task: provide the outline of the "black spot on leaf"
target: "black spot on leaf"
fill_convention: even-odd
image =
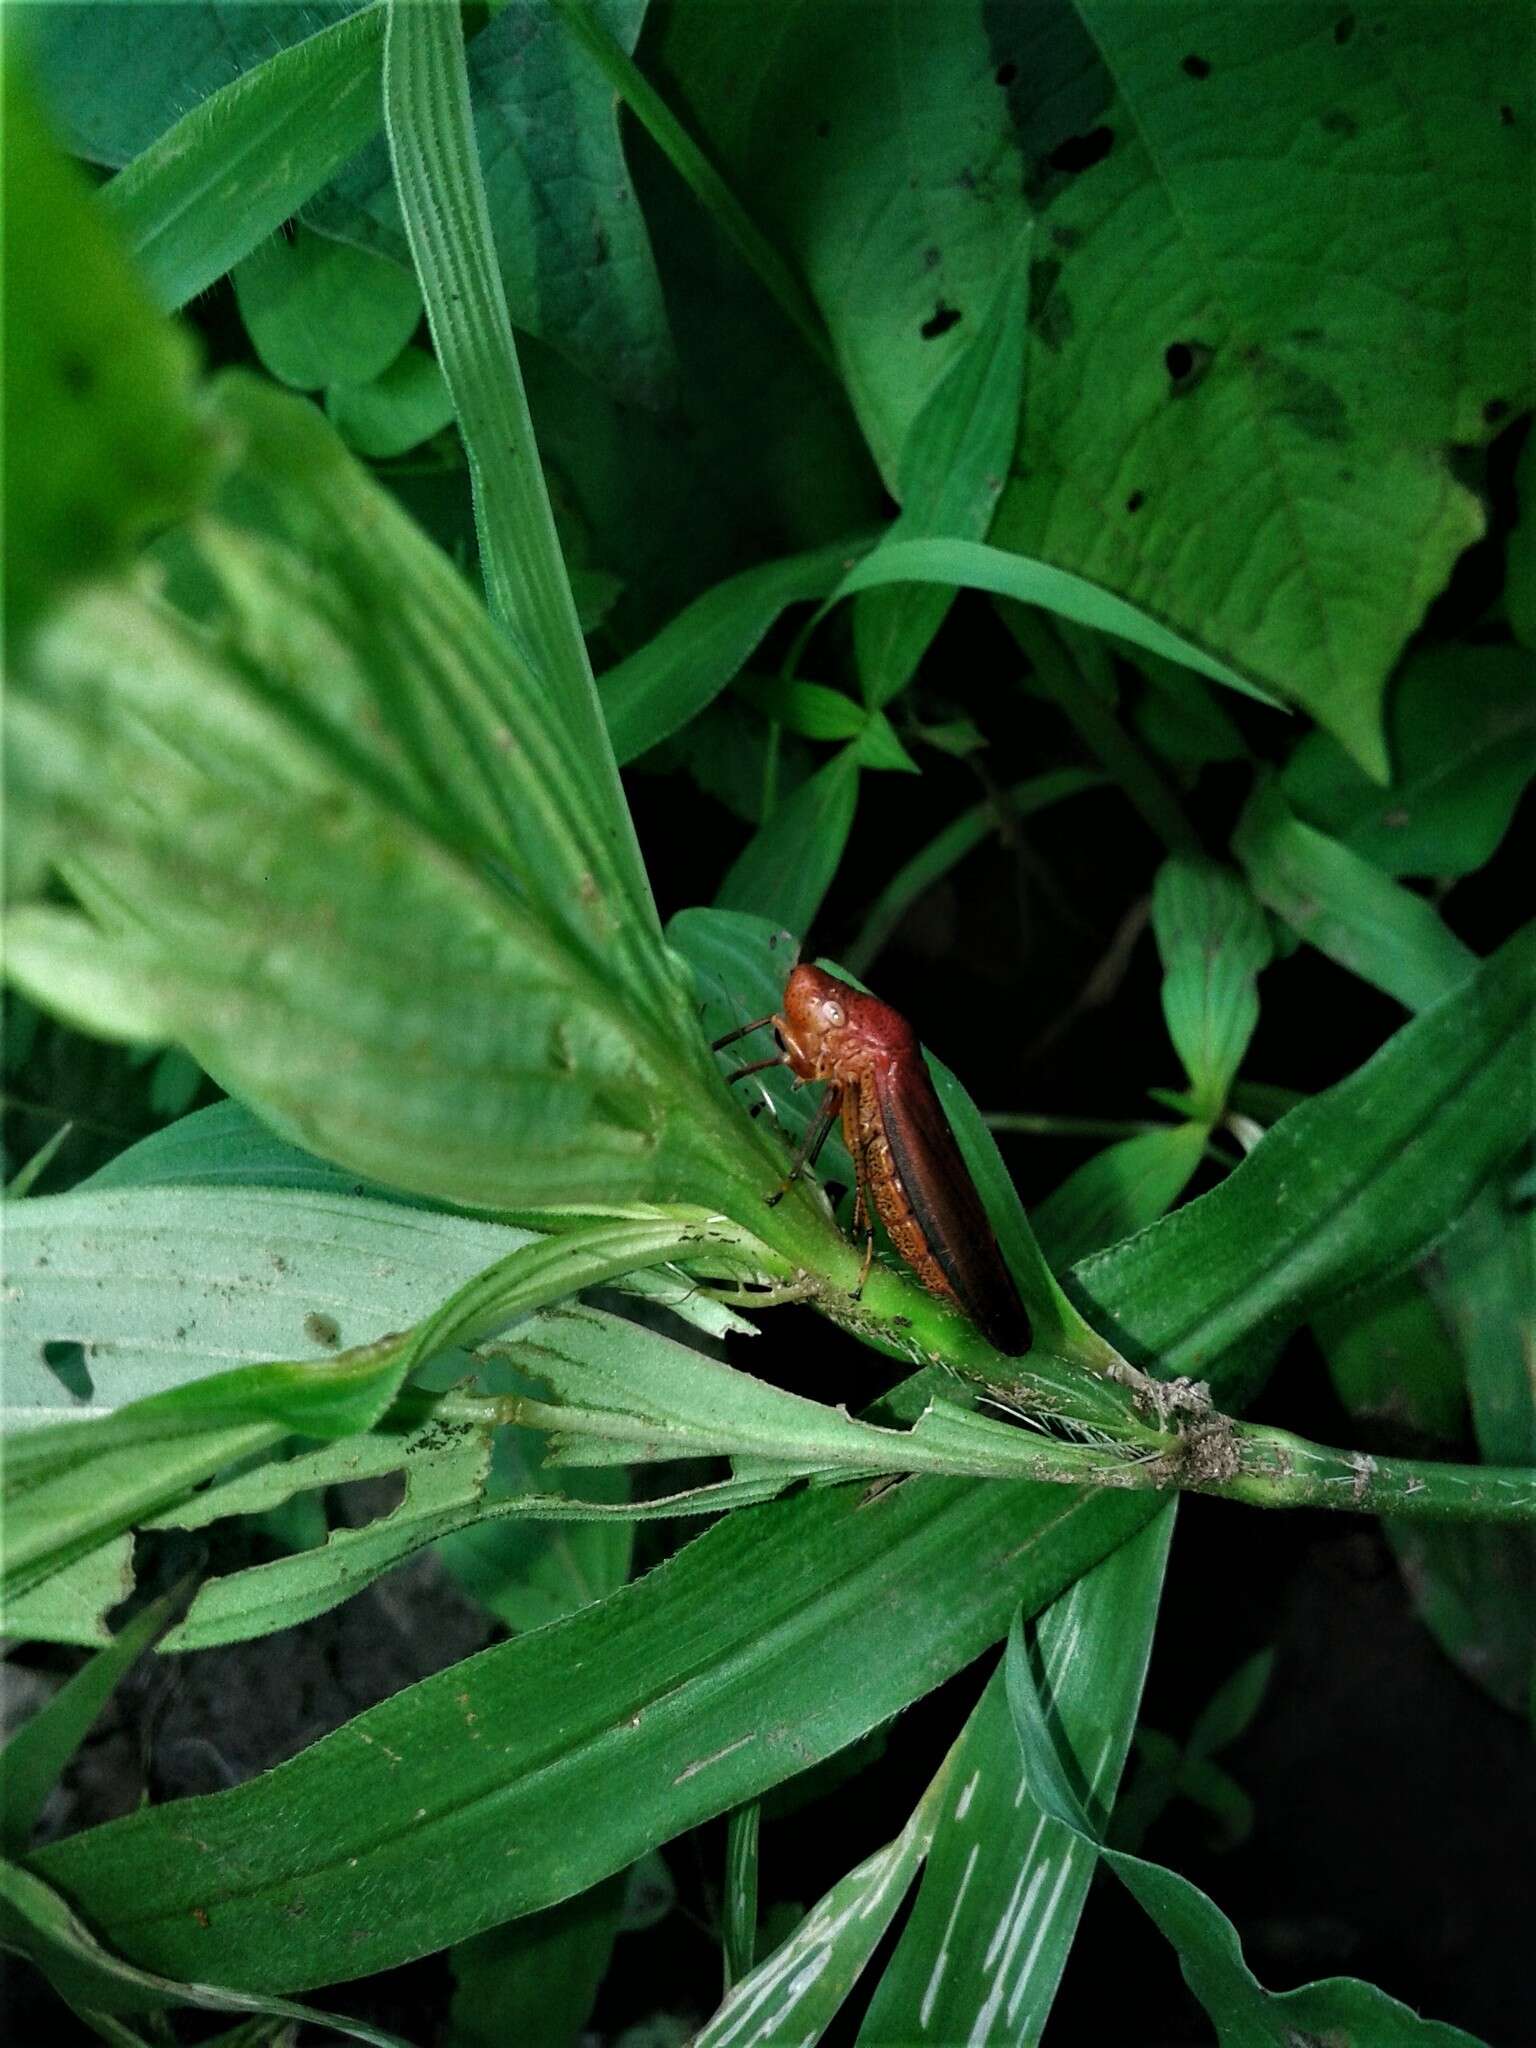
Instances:
[[[941,300],[930,317],[920,325],[920,336],[926,340],[939,337],[954,327],[963,317],[959,309],[949,306]]]
[[[1341,108],[1335,108],[1325,111],[1320,118],[1320,124],[1325,132],[1344,138],[1351,138],[1358,133],[1358,124],[1354,117]]]
[[[1515,113],[1513,107],[1507,104],[1501,104],[1498,111],[1501,124],[1507,126],[1512,126],[1515,122]]]
[[[94,388],[95,374],[92,365],[84,358],[70,353],[60,357],[59,368],[60,379],[67,393],[74,397],[83,398]]]
[[[1194,80],[1203,80],[1209,77],[1211,68],[1207,60],[1196,54],[1189,54],[1182,61],[1181,68],[1187,76]]]
[[[995,74],[995,82],[999,87],[1006,88],[1012,85],[1018,77],[1018,67],[1016,63],[1010,60],[1003,63],[999,66]]]
[[[1049,153],[1048,162],[1052,169],[1070,175],[1080,174],[1101,162],[1111,153],[1115,139],[1114,130],[1105,124],[1084,133],[1068,137]]]
[[[1350,13],[1342,16],[1336,21],[1333,30],[1333,39],[1336,45],[1343,47],[1351,41],[1356,31],[1357,23],[1354,15]]]
[[[1195,389],[1208,373],[1214,355],[1210,345],[1198,340],[1172,342],[1164,351],[1165,368],[1170,381],[1170,396],[1185,397]]]
[[[1510,410],[1509,402],[1498,397],[1485,402],[1482,411],[1484,422],[1489,425],[1494,425],[1506,417]]]
[[[1139,490],[1134,490],[1126,500],[1125,507],[1126,512],[1133,515],[1139,511],[1145,503],[1145,494]]]

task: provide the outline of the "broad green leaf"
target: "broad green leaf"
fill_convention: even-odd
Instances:
[[[369,384],[335,383],[326,392],[326,413],[350,448],[378,461],[406,453],[449,425],[454,417],[453,400],[435,358],[424,349],[408,346],[380,376]]]
[[[1025,234],[1013,254],[1002,261],[992,303],[961,353],[954,358],[912,422],[897,460],[897,491],[902,511],[880,545],[927,536],[983,540],[1011,465],[1018,426],[1026,332],[1029,240]],[[919,586],[865,594],[854,607],[855,646],[862,689],[871,705],[885,705],[906,686],[949,609],[953,594],[945,589]]]
[[[756,566],[728,579],[700,596],[644,646],[604,673],[599,682],[602,705],[615,756],[624,765],[671,735],[702,711],[740,670],[783,609],[793,603],[827,596],[867,542],[849,541]]]
[[[115,166],[144,151],[127,178],[145,183],[133,207],[175,246],[151,257],[177,304],[214,280],[302,206],[309,223],[334,239],[407,263],[409,252],[379,124],[384,7],[365,6],[336,23],[337,6],[244,5],[241,0],[133,0],[131,7],[50,8],[41,39],[44,76],[78,152]],[[491,198],[498,261],[519,327],[559,346],[602,384],[644,404],[656,404],[671,379],[670,343],[645,225],[620,148],[617,109],[601,72],[546,9],[518,4],[495,9],[470,46],[469,66],[477,145]],[[645,11],[639,0],[602,0],[598,16],[626,50],[633,47]]]
[[[1533,72],[1519,5],[1490,4],[1471,25],[1460,10],[1299,5],[1235,10],[1214,3],[1148,9],[1132,0],[1077,0],[1058,10],[1020,10],[997,35],[992,56],[1009,60],[1008,103],[1027,196],[1039,223],[1020,459],[993,526],[993,540],[1107,585],[1319,719],[1373,777],[1387,774],[1379,700],[1398,653],[1483,521],[1477,497],[1459,480],[1451,448],[1490,438],[1484,406],[1527,404],[1532,370],[1523,317],[1532,221],[1522,193]],[[1371,178],[1373,203],[1357,205],[1361,177]]]
[[[1514,647],[1449,645],[1420,647],[1408,656],[1388,695],[1387,728],[1393,779],[1385,788],[1367,778],[1338,744],[1324,733],[1311,734],[1295,749],[1280,777],[1280,788],[1302,821],[1332,835],[1390,875],[1459,876],[1473,872],[1492,856],[1536,767],[1536,691],[1532,691],[1529,655]]]
[[[201,1802],[197,1857],[186,1856],[175,1808],[151,1810],[40,1851],[36,1867],[138,1961],[169,1967],[198,1951],[190,1904],[218,1909],[223,1977],[295,1985],[333,1972],[335,1929],[346,1928],[352,1968],[374,1969],[572,1895],[708,1814],[721,1813],[844,1747],[997,1640],[1015,1603],[1040,1608],[1159,1509],[1155,1498],[933,1481],[895,1487],[864,1503],[855,1489],[814,1490],[724,1522],[620,1595],[396,1695],[266,1778]],[[1516,1145],[1532,1007],[1530,933],[1487,962],[1466,986],[1403,1029],[1361,1072],[1286,1117],[1218,1190],[1078,1269],[1073,1283],[1138,1356],[1213,1379],[1219,1398],[1235,1400],[1253,1383],[1254,1365],[1313,1304],[1413,1255],[1465,1208],[1470,1193]],[[238,1910],[225,1914],[209,1876],[227,1853],[240,1863]],[[152,1906],[143,1897],[145,1860],[168,1873]],[[560,1820],[576,1806],[597,1820],[577,1837]],[[513,1746],[492,1754],[475,1730],[495,1727]],[[317,1864],[314,1831],[323,1816],[326,1848]]]
[[[1040,2039],[1070,1949],[1096,1861],[1090,1848],[1061,1826],[1032,1798],[1021,1764],[1001,1666],[972,1713],[954,1755],[942,1810],[916,1901],[858,2037],[862,2048],[894,2043]],[[1110,1812],[1135,1725],[1173,1524],[1169,1511],[1123,1544],[1040,1616],[1038,1638],[1059,1726],[1084,1764],[1095,1810]]]
[[[1034,1226],[1044,1253],[1055,1265],[1064,1267],[1148,1226],[1175,1204],[1202,1161],[1209,1138],[1209,1128],[1205,1123],[1187,1122],[1144,1131],[1111,1145],[1077,1168],[1034,1212]]]
[[[243,322],[264,367],[282,383],[312,392],[337,382],[365,384],[382,375],[403,351],[422,315],[421,293],[412,274],[395,263],[364,250],[328,240],[299,225],[290,240],[281,234],[264,239],[234,270],[233,282]]]
[[[1463,2031],[1423,2019],[1375,1987],[1350,1979],[1327,1979],[1278,1996],[1264,1991],[1245,1964],[1235,1930],[1209,1898],[1173,1871],[1102,1844],[1103,1821],[1085,1811],[1076,1785],[1092,1767],[1049,1715],[1021,1624],[1015,1623],[1006,1654],[1006,1688],[1029,1789],[1048,1815],[1104,1860],[1124,1882],[1174,1948],[1189,1987],[1213,2023],[1222,2048],[1294,2048],[1299,2031],[1340,2043],[1342,2048],[1479,2048]]]
[[[837,871],[853,824],[860,772],[855,750],[846,746],[770,814],[725,875],[715,898],[721,909],[750,913],[801,933],[809,930]]]
[[[929,1786],[900,1835],[867,1858],[829,1890],[783,1943],[731,1988],[719,2008],[693,2038],[700,2048],[782,2048],[818,2041],[836,2015],[894,1919],[927,1852],[950,1781],[947,1765]]]
[[[1005,266],[1016,259],[1028,218],[1003,98],[992,79],[997,63],[979,8],[948,7],[921,26],[906,9],[797,0],[777,11],[775,36],[764,41],[749,11],[692,0],[667,10],[655,54],[715,160],[804,278],[828,326],[844,382],[883,477],[896,491],[899,455],[914,419],[987,315]]]
[[[113,230],[103,221],[80,174],[59,155],[31,93],[21,50],[11,50],[5,68],[4,281],[8,334],[4,411],[5,610],[12,656],[21,649],[26,629],[52,598],[74,582],[117,569],[143,535],[199,503],[210,481],[215,441],[194,405],[191,343],[156,313]]]
[[[124,1626],[113,1641],[67,1679],[40,1710],[10,1736],[0,1754],[0,1842],[7,1857],[23,1857],[33,1830],[70,1757],[84,1740],[120,1679],[168,1627],[177,1605],[177,1595],[167,1594],[147,1604]]]
[[[1428,901],[1387,877],[1369,860],[1294,816],[1275,782],[1257,792],[1244,814],[1232,843],[1257,897],[1326,955],[1415,1010],[1463,981],[1474,965],[1474,956],[1448,928]]]
[[[75,2011],[106,2014],[184,2007],[209,2011],[266,2013],[296,2022],[324,2026],[376,2048],[410,2048],[401,2037],[358,2020],[300,2006],[267,1995],[203,1983],[175,1981],[134,1968],[106,1949],[50,1888],[30,1872],[8,1863],[0,1865],[0,1947],[30,1959]]]
[[[1188,855],[1174,855],[1160,867],[1153,889],[1152,921],[1164,970],[1162,1002],[1169,1033],[1190,1081],[1194,1114],[1211,1123],[1219,1118],[1258,1020],[1257,976],[1271,958],[1271,938],[1262,912],[1239,878],[1214,862]]]
[[[851,972],[862,976],[912,905],[993,833],[1004,833],[1013,819],[1026,817],[1064,798],[1102,786],[1102,779],[1087,769],[1059,769],[1020,781],[995,800],[987,799],[963,812],[898,869],[868,912],[857,937],[843,954]]]
[[[387,0],[383,106],[394,181],[440,367],[451,392],[470,467],[481,564],[492,614],[528,657],[549,708],[570,744],[570,761],[634,923],[649,940],[657,929],[655,909],[603,721],[539,458],[494,244],[484,179],[476,148],[460,18],[456,8]]]
[[[828,606],[858,591],[911,583],[975,589],[1044,609],[1102,633],[1113,634],[1243,692],[1249,689],[1245,677],[1109,587],[1042,560],[983,542],[962,539],[918,538],[889,541],[863,558],[842,579],[827,601]]]

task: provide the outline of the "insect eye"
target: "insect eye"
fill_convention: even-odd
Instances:
[[[846,1021],[843,1007],[834,1000],[826,1000],[822,1007],[823,1021],[826,1026],[833,1029],[841,1028]]]

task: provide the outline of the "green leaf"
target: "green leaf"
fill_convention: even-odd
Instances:
[[[726,1811],[853,1741],[997,1640],[1016,1601],[1041,1607],[1158,1510],[1154,1497],[931,1481],[890,1488],[865,1504],[854,1489],[815,1490],[727,1520],[613,1598],[397,1695],[291,1761],[281,1773],[201,1802],[197,1857],[188,1859],[175,1808],[148,1811],[40,1851],[36,1866],[138,1960],[167,1967],[199,1950],[190,1904],[218,1912],[222,1976],[298,1985],[333,1972],[337,1929],[346,1930],[350,1967],[366,1972],[571,1895],[705,1816]],[[1464,988],[1402,1029],[1366,1068],[1286,1117],[1218,1190],[1078,1269],[1072,1283],[1139,1358],[1156,1357],[1164,1373],[1199,1371],[1231,1400],[1253,1384],[1254,1363],[1321,1298],[1401,1262],[1447,1226],[1495,1164],[1520,1143],[1509,1112],[1525,1085],[1536,933],[1525,935],[1483,966]],[[225,1913],[209,1875],[227,1854],[239,1860],[239,1900]],[[579,1836],[560,1821],[576,1808],[597,1817]],[[475,1738],[485,1728],[505,1729],[509,1750]],[[166,1875],[146,1906],[145,1864]]]
[[[312,2010],[268,1995],[195,1982],[178,1982],[131,1967],[101,1945],[52,1890],[32,1873],[7,1863],[0,1866],[0,1947],[31,1959],[65,2001],[82,2013],[107,2014],[185,2007],[203,2010],[271,2014],[302,2024],[321,2025],[377,2048],[410,2048],[399,2036],[350,2017]]]
[[[482,568],[492,614],[527,655],[547,701],[569,738],[571,763],[622,887],[630,917],[651,936],[657,929],[655,910],[603,721],[538,454],[493,239],[485,186],[475,143],[460,19],[454,8],[388,0],[384,71],[385,121],[397,193],[439,363],[453,398],[470,468]]]
[[[454,418],[453,400],[435,358],[424,349],[408,346],[378,378],[367,384],[336,383],[326,391],[326,413],[350,448],[377,461],[404,454],[447,427]]]
[[[1196,1115],[1211,1123],[1219,1119],[1258,1020],[1257,975],[1270,960],[1272,948],[1264,915],[1238,878],[1214,862],[1178,853],[1160,867],[1153,889],[1152,921],[1164,970],[1162,1001],[1169,1034],[1188,1074]]]
[[[1075,1744],[1049,1719],[1021,1622],[1014,1623],[1005,1660],[1007,1693],[1029,1788],[1045,1813],[1103,1858],[1128,1887],[1176,1951],[1186,1981],[1212,2021],[1223,2048],[1293,2048],[1299,2030],[1309,2030],[1346,2048],[1478,2048],[1461,2030],[1423,2020],[1376,1988],[1352,1979],[1325,1980],[1279,1996],[1265,1992],[1244,1963],[1235,1930],[1209,1899],[1175,1872],[1102,1844],[1102,1823],[1089,1817],[1078,1791],[1086,1773]]]
[[[586,2025],[622,1921],[625,1899],[625,1878],[619,1873],[576,1897],[540,1913],[489,1930],[455,1945],[450,1958],[456,1986],[440,2048],[504,2048],[510,2016],[523,2038],[544,2048],[575,2048]]]
[[[747,11],[691,0],[667,10],[654,53],[705,145],[737,191],[750,196],[754,216],[802,274],[827,323],[850,399],[885,480],[898,496],[898,456],[924,403],[986,318],[1005,268],[1016,261],[1029,216],[1003,98],[992,80],[999,60],[977,9],[946,7],[934,32],[917,32],[904,10],[797,0],[778,13],[780,32],[766,44]]]
[[[736,682],[734,694],[765,718],[783,725],[789,730],[813,741],[841,741],[856,738],[870,723],[867,711],[841,692],[815,683],[774,677],[743,677]]]
[[[1471,972],[1476,958],[1449,930],[1430,903],[1390,879],[1364,857],[1293,816],[1277,784],[1270,781],[1251,800],[1232,842],[1256,895],[1307,940],[1337,962],[1415,1010],[1455,987]]]
[[[1072,1944],[1096,1861],[1091,1849],[1053,1821],[1029,1793],[1000,1665],[974,1710],[954,1754],[944,1804],[914,1906],[859,2034],[860,2048],[911,2041],[917,2015],[925,2038],[938,2042],[996,2039],[1005,2024],[1011,2040],[1038,2041]],[[1093,1760],[1089,1794],[1097,1812],[1110,1812],[1136,1721],[1173,1524],[1172,1512],[1163,1514],[1108,1556],[1039,1617],[1038,1637],[1056,1713],[1075,1754]]]
[[[976,589],[1038,607],[1104,633],[1113,634],[1251,695],[1247,680],[1226,663],[1103,585],[1049,563],[982,542],[960,539],[918,538],[888,542],[864,557],[842,579],[827,601],[828,607],[855,592],[908,583]]]
[[[755,1801],[734,1809],[728,1818],[724,1886],[721,1906],[723,1966],[727,1993],[752,1971],[755,1962],[758,1936],[758,1864],[761,1805]]]
[[[336,382],[365,384],[382,375],[403,351],[422,315],[421,294],[413,275],[392,262],[361,249],[326,240],[300,225],[290,240],[281,234],[264,239],[234,270],[233,281],[242,319],[262,364],[275,378],[302,391],[314,391]]]
[[[1519,515],[1508,541],[1504,596],[1505,608],[1514,637],[1526,651],[1536,651],[1536,449],[1536,437],[1528,432],[1517,466],[1515,480]]]
[[[1405,661],[1388,697],[1387,730],[1392,762],[1392,781],[1384,788],[1364,775],[1338,743],[1323,733],[1310,734],[1293,753],[1280,777],[1280,788],[1302,821],[1325,831],[1390,875],[1459,876],[1473,872],[1491,858],[1536,767],[1536,694],[1531,687],[1529,656],[1514,647],[1452,645],[1417,648]]]
[[[837,872],[853,824],[860,773],[855,748],[844,748],[773,810],[725,875],[715,898],[719,908],[753,914],[800,933],[809,929]]]
[[[993,302],[962,352],[956,355],[912,422],[896,462],[901,513],[879,545],[928,536],[983,540],[1010,467],[1018,428],[1025,343],[1028,276],[1028,234],[1001,264]],[[863,596],[854,611],[855,646],[862,689],[871,706],[885,705],[906,686],[949,609],[953,595],[942,588],[908,587]]]
[[[782,611],[792,603],[826,597],[866,543],[852,540],[755,566],[709,589],[646,644],[602,675],[600,695],[614,752],[621,765],[630,762],[695,718],[737,674]]]
[[[1466,1395],[1461,1361],[1444,1322],[1436,1311],[1418,1272],[1412,1269],[1319,1310],[1313,1325],[1326,1358],[1333,1386],[1350,1414],[1373,1425],[1378,1432],[1407,1432],[1446,1445],[1460,1441],[1466,1418]]]
[[[1209,1126],[1193,1121],[1143,1131],[1109,1146],[1074,1171],[1034,1212],[1034,1226],[1045,1254],[1056,1266],[1065,1266],[1145,1228],[1174,1205],[1199,1166],[1209,1140]]]
[[[0,1842],[7,1857],[23,1857],[33,1829],[71,1756],[84,1740],[122,1676],[167,1628],[179,1601],[174,1592],[149,1603],[125,1625],[111,1643],[70,1676],[46,1704],[10,1736],[0,1754]]]
[[[82,154],[125,168],[104,188],[103,203],[126,235],[157,303],[170,310],[185,305],[276,231],[379,129],[383,9],[368,5],[312,35],[309,10],[264,8],[259,18],[222,6],[215,35],[208,32],[206,6],[132,7],[51,9],[41,36],[41,56],[56,103],[66,114]],[[170,116],[200,86],[208,93],[177,120]],[[304,40],[268,54],[290,28]]]
[[[157,315],[80,174],[58,154],[30,92],[23,57],[13,50],[5,67],[4,282],[9,337],[5,383],[5,610],[13,655],[22,647],[26,630],[51,599],[72,583],[117,569],[143,535],[199,503],[210,481],[215,443],[193,402],[191,343]]]
[[[790,2043],[817,2042],[831,2023],[893,1921],[930,1845],[951,1772],[947,1764],[927,1789],[902,1832],[834,1885],[779,1947],[730,1988],[724,2001],[694,2038],[699,2048],[786,2048]]]
[[[1203,1760],[1232,1745],[1246,1730],[1259,1710],[1273,1674],[1275,1651],[1265,1648],[1244,1661],[1222,1684],[1201,1711],[1188,1737],[1187,1754]]]
[[[1490,4],[1471,33],[1458,11],[1351,9],[1343,38],[1323,8],[1144,7],[1125,0],[1077,0],[1049,16],[1024,12],[993,49],[1018,67],[1008,98],[1027,196],[1040,223],[1020,459],[993,526],[994,540],[1106,584],[1320,720],[1371,776],[1387,775],[1379,700],[1398,653],[1484,520],[1451,451],[1491,438],[1485,404],[1527,404],[1532,370],[1523,321],[1532,224],[1520,190],[1532,95],[1529,65],[1510,66],[1524,9]],[[1372,179],[1373,203],[1356,205],[1362,176]]]

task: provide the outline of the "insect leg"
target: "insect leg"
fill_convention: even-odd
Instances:
[[[862,1230],[865,1234],[865,1249],[859,1277],[851,1298],[858,1301],[871,1269],[875,1244],[875,1233],[867,1202],[864,1173],[859,1169],[856,1176],[856,1191],[851,1233],[856,1239]]]
[[[839,1112],[842,1090],[829,1085],[821,1106],[806,1132],[799,1149],[783,1182],[767,1199],[768,1206],[776,1206],[799,1175],[813,1166]]]
[[[752,1074],[769,1068],[781,1066],[785,1063],[782,1055],[776,1055],[743,1065],[727,1077],[727,1085],[731,1086],[740,1080]]]

